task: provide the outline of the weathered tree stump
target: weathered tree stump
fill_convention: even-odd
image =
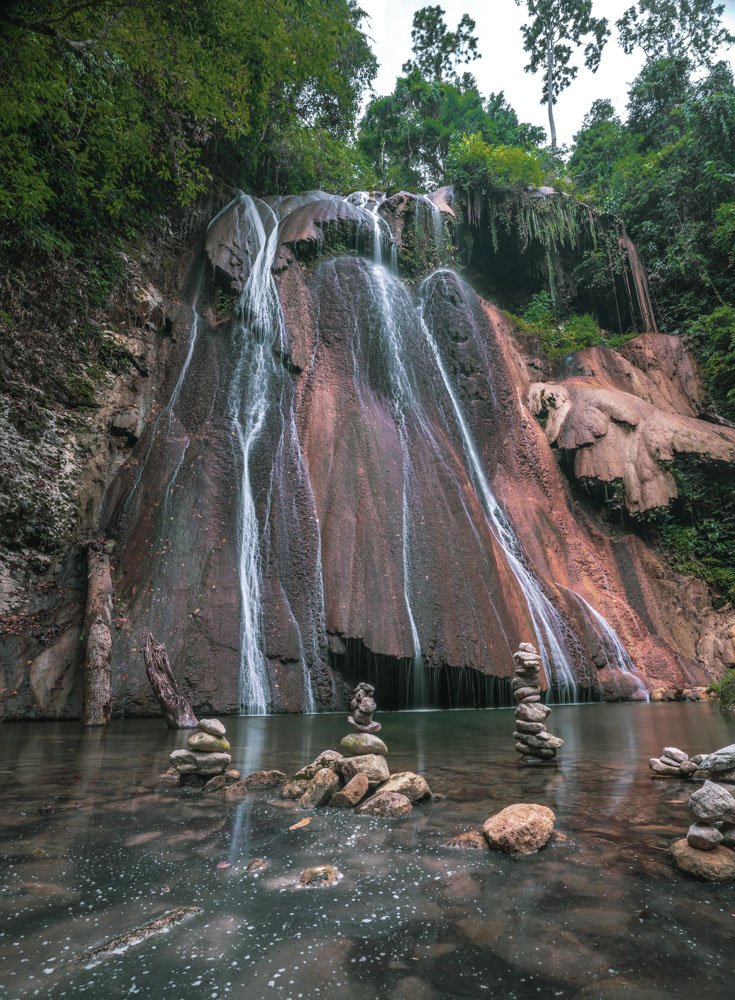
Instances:
[[[146,638],[144,657],[147,675],[157,699],[160,705],[169,728],[180,729],[197,728],[198,722],[186,698],[179,693],[177,684],[170,667],[165,645],[156,643],[150,631]]]
[[[109,553],[98,543],[90,542],[86,544],[87,560],[87,595],[85,625],[86,645],[81,722],[83,726],[99,726],[109,723],[111,711],[111,674],[110,665],[112,649],[112,588]]]

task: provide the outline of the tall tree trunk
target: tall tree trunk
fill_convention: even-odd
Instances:
[[[169,728],[177,729],[195,728],[199,724],[186,698],[179,693],[177,684],[170,667],[165,645],[156,643],[150,631],[146,638],[144,657],[147,675],[157,699],[160,705]]]
[[[87,598],[85,623],[86,645],[81,723],[85,726],[105,725],[109,722],[111,711],[111,673],[110,666],[112,647],[112,588],[109,553],[97,543],[89,542],[87,546]]]
[[[546,83],[547,95],[548,115],[550,127],[551,145],[555,150],[557,143],[557,139],[553,111],[553,66],[554,62],[553,47],[553,39],[549,38],[547,42],[547,85]]]

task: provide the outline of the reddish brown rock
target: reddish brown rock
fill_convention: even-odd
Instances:
[[[452,838],[447,842],[447,846],[457,848],[481,849],[485,851],[488,847],[488,843],[482,831],[480,830],[471,830],[456,836]]]
[[[397,818],[407,815],[412,811],[413,807],[410,801],[406,796],[396,792],[379,792],[366,800],[354,810],[358,815],[367,815],[385,818]]]
[[[722,846],[717,846],[713,849],[704,851],[690,846],[685,837],[673,843],[670,849],[670,855],[674,864],[680,871],[697,879],[715,882],[726,882],[735,881],[735,851]]]
[[[425,778],[412,772],[400,772],[391,775],[389,779],[378,787],[378,793],[397,792],[405,796],[413,803],[431,797],[431,790]]]
[[[328,802],[339,788],[341,783],[340,778],[335,772],[328,768],[323,768],[312,778],[299,801],[300,808],[309,809],[316,808]]]
[[[363,773],[359,773],[354,775],[343,788],[335,793],[329,801],[328,806],[336,808],[353,808],[358,805],[367,793],[370,785],[367,775]]]
[[[491,849],[513,854],[529,854],[543,847],[550,838],[554,830],[554,812],[547,807],[536,804],[521,803],[509,806],[487,820],[483,825],[483,833]]]

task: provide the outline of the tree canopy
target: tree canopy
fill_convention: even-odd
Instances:
[[[638,0],[638,4],[627,9],[622,17],[616,22],[622,47],[627,54],[640,47],[648,60],[686,58],[693,66],[710,66],[715,52],[720,46],[735,43],[735,37],[726,29],[721,20],[725,9],[725,4],[714,5],[713,0]]]
[[[403,65],[403,72],[409,75],[415,66],[426,79],[443,82],[457,82],[457,66],[482,57],[478,50],[478,39],[473,33],[476,27],[475,21],[467,14],[463,14],[455,32],[449,31],[444,20],[445,12],[439,5],[423,7],[414,13],[411,33],[414,57]]]

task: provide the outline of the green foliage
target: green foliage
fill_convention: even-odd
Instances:
[[[704,385],[710,399],[720,413],[727,417],[735,418],[735,308],[722,305],[709,314],[699,316],[688,329],[688,339],[700,362]]]
[[[730,668],[719,681],[710,682],[710,690],[714,691],[720,699],[721,709],[729,711],[735,710],[735,669]]]
[[[544,290],[532,296],[526,308],[521,316],[510,315],[521,333],[539,338],[545,355],[552,361],[557,361],[573,352],[594,346],[604,346],[617,348],[634,334],[612,337],[603,334],[594,318],[588,314],[569,316],[562,321],[557,316],[551,296]]]
[[[725,4],[714,5],[712,0],[638,0],[637,6],[630,7],[617,22],[622,47],[627,54],[640,47],[648,60],[675,57],[686,52],[690,60],[697,65],[711,65],[712,55],[720,46],[735,43],[735,38],[722,24],[721,19],[725,9]]]
[[[670,554],[677,571],[696,576],[706,581],[713,590],[713,604],[717,607],[728,601],[735,601],[735,478],[731,467],[725,467],[721,464],[681,455],[669,467],[676,482],[678,497],[664,515],[664,521],[660,530],[661,541]]]
[[[540,186],[543,180],[543,173],[538,158],[524,149],[502,145],[492,145],[485,142],[480,133],[463,134],[451,140],[447,162],[447,180],[466,191],[486,191],[498,188]]]
[[[415,66],[425,78],[436,81],[452,81],[457,79],[456,69],[458,65],[480,58],[481,54],[477,50],[477,37],[473,35],[476,25],[475,21],[467,14],[463,14],[455,32],[448,31],[444,18],[444,11],[439,5],[423,7],[414,13],[411,35],[415,61],[409,61],[403,65],[403,73],[410,73]]]
[[[473,83],[446,83],[425,79],[416,67],[407,76],[399,78],[392,94],[371,101],[361,122],[358,146],[383,186],[414,190],[447,183],[449,147],[453,139],[464,134],[479,134],[487,144],[529,148],[543,140],[543,130],[520,121],[502,94],[491,94],[486,104]]]
[[[524,41],[524,48],[531,58],[525,68],[526,72],[543,71],[541,104],[547,104],[552,146],[556,146],[556,134],[553,113],[553,105],[562,91],[569,87],[578,72],[577,67],[571,64],[572,46],[579,47],[588,39],[585,45],[585,66],[594,72],[597,68],[609,33],[606,19],[592,18],[592,0],[525,0],[530,20],[521,29]],[[523,0],[514,0],[519,7]]]

